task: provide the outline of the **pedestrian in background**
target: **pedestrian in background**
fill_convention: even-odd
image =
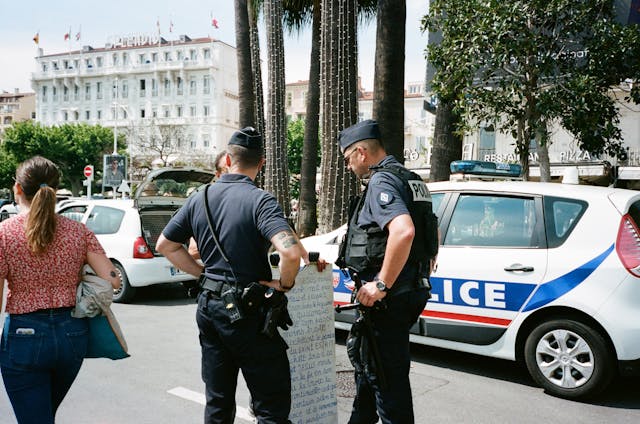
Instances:
[[[75,305],[77,287],[80,281],[82,267],[88,263],[98,276],[109,281],[116,290],[121,284],[120,278],[94,234],[83,224],[55,214],[56,192],[59,182],[59,171],[55,164],[45,158],[37,156],[22,163],[17,169],[13,190],[21,212],[17,215],[0,223],[0,281],[7,280],[8,291],[6,305],[6,317],[0,342],[0,370],[9,399],[19,423],[53,424],[59,406],[79,372],[87,349],[88,335],[88,323],[86,318],[80,319],[71,317],[71,311]],[[0,311],[2,307],[3,284],[0,284]],[[97,401],[96,407],[103,406]]]
[[[364,307],[373,307],[376,302],[384,300],[385,305],[368,311],[373,329],[374,341],[380,353],[381,370],[376,369],[377,376],[372,375],[365,369],[355,375],[357,391],[349,423],[377,423],[379,417],[384,424],[413,423],[414,419],[409,374],[410,363],[409,331],[422,312],[429,296],[428,277],[432,258],[424,252],[424,246],[437,241],[437,233],[427,234],[424,220],[431,212],[431,201],[427,188],[418,176],[407,171],[393,156],[387,155],[380,139],[380,131],[376,121],[366,120],[343,130],[338,137],[346,166],[361,180],[368,180],[367,188],[360,196],[349,218],[348,228],[339,260],[358,276],[362,283],[357,292],[357,299]],[[411,184],[421,184],[421,190],[412,191],[407,178],[412,178]],[[386,384],[381,383],[381,372]],[[428,194],[419,196],[415,193]]]
[[[196,318],[199,329],[202,354],[202,377],[206,387],[205,423],[233,423],[236,409],[235,396],[238,374],[241,369],[250,392],[253,410],[258,423],[287,423],[291,405],[291,385],[286,343],[277,331],[270,336],[264,333],[265,314],[262,309],[252,309],[241,297],[245,289],[258,292],[257,299],[264,299],[264,294],[275,291],[286,292],[294,286],[301,258],[308,264],[308,255],[289,225],[282,209],[273,195],[256,187],[254,180],[264,164],[261,135],[249,127],[234,133],[229,141],[225,162],[230,172],[222,175],[219,180],[188,200],[163,230],[156,248],[177,267],[199,278],[203,289],[198,297]],[[272,245],[280,256],[280,279],[273,280],[267,254]],[[195,261],[182,244],[191,237],[195,238],[204,266]],[[322,270],[325,261],[318,261],[318,268]]]

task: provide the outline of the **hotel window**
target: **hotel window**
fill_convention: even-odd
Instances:
[[[47,72],[48,68],[48,66],[47,62],[44,62],[40,65],[42,66],[42,70],[43,72]]]
[[[68,113],[67,111],[63,111],[63,119],[64,121],[68,121]]]
[[[210,136],[207,134],[205,134],[202,136],[203,140],[203,146],[204,148],[208,148],[210,145]]]
[[[102,99],[103,96],[102,91],[102,82],[97,82],[96,85],[96,99]]]
[[[128,116],[127,111],[128,110],[124,109],[122,111],[122,119],[127,119]]]
[[[140,79],[140,97],[145,97],[146,95],[146,80],[144,79]]]
[[[145,118],[145,109],[143,108],[141,109],[140,110],[140,116],[141,118]]]
[[[154,107],[152,109],[152,116],[153,118],[157,118],[158,114],[157,113],[157,109],[158,108]]]
[[[43,102],[47,102],[47,86],[42,86],[42,93],[41,97]]]
[[[176,52],[177,56],[177,60],[180,61],[183,59],[183,52],[180,50],[179,50]]]
[[[97,110],[97,119],[100,120],[102,119],[102,110],[98,109],[100,110]]]
[[[55,61],[53,62],[52,63],[53,70],[58,70],[58,63]]]
[[[196,95],[197,89],[197,83],[196,79],[192,77],[190,80],[189,85],[189,94],[192,95]]]
[[[112,98],[115,99],[117,98],[117,83],[115,79],[114,80],[112,87]]]
[[[190,108],[190,115],[191,117],[195,117],[196,115],[196,107],[195,105],[191,105]]]
[[[79,113],[78,111],[74,111],[73,114],[74,121],[78,121],[79,119]]]
[[[203,55],[204,59],[210,59],[211,57],[211,53],[210,49],[206,48],[204,49],[203,50]]]
[[[69,90],[67,86],[65,85],[63,88],[63,101],[69,101]]]
[[[171,61],[171,52],[165,52],[164,55],[164,60],[167,61]]]
[[[69,61],[67,60],[63,60],[63,69],[69,69]]]
[[[154,52],[151,57],[152,58],[152,62],[156,63],[158,60],[158,53]]]
[[[98,68],[101,68],[103,65],[103,60],[102,56],[98,56],[96,59],[96,64]]]
[[[75,69],[79,69],[79,59],[74,59],[74,67]]]
[[[195,139],[191,139],[190,143],[190,147],[191,149],[195,149],[197,147],[197,143]]]
[[[286,107],[291,107],[292,105],[292,94],[291,92],[287,92],[286,95]]]
[[[127,65],[129,62],[129,58],[128,53],[124,52],[126,53],[123,53],[123,65]]]
[[[80,98],[80,87],[76,84],[74,84],[74,100],[78,101]]]
[[[203,77],[203,94],[209,94],[210,92],[210,76],[206,75],[204,76]]]
[[[91,85],[90,83],[86,83],[85,86],[85,100],[91,100]]]
[[[85,62],[85,64],[87,68],[91,68],[93,67],[93,63],[91,59],[86,59]]]
[[[115,106],[111,108],[111,118],[112,120],[116,120],[117,118],[117,114],[116,116],[117,110]]]
[[[209,107],[210,106],[206,105],[203,108],[203,116],[207,117],[208,115],[209,117]]]
[[[52,86],[52,99],[54,102],[58,100],[57,95],[57,88],[54,84],[54,86]]]
[[[144,64],[145,62],[145,54],[139,54],[139,61],[137,61],[141,64]]]
[[[151,81],[152,87],[152,96],[155,97],[158,95],[158,84],[156,79],[154,77]]]
[[[85,120],[89,121],[90,119],[90,112],[91,111],[87,110],[85,112]]]
[[[191,49],[189,52],[189,56],[190,60],[195,61],[197,58],[197,53],[195,49]]]
[[[166,78],[165,77],[164,84],[164,96],[169,96],[171,91],[171,83],[170,79]]]
[[[178,105],[177,107],[176,105],[176,111],[177,117],[182,117],[183,115],[183,107],[182,105]]]
[[[163,106],[163,115],[165,118],[169,118],[170,116],[170,111],[168,106]]]
[[[181,77],[177,77],[177,95],[183,95],[183,80]]]
[[[118,64],[118,55],[117,53],[113,53],[112,56],[112,64],[113,66],[117,66]]]
[[[122,90],[122,98],[128,98],[128,84],[127,80],[122,80],[121,84]]]

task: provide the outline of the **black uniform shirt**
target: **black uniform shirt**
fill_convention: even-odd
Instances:
[[[410,201],[409,194],[402,180],[395,175],[388,172],[377,171],[373,173],[369,181],[366,195],[363,206],[357,221],[360,227],[365,228],[375,223],[383,230],[391,220],[398,216],[405,214],[409,215],[410,213],[407,206]],[[399,281],[408,281],[417,278],[417,269],[412,266],[405,265],[397,279]],[[390,165],[402,166],[393,156],[388,155],[375,166]],[[368,281],[374,278],[376,275],[362,275],[362,278]]]
[[[241,283],[271,279],[271,270],[267,256],[271,238],[280,231],[291,230],[280,206],[273,195],[258,188],[249,177],[238,174],[224,174],[208,188],[208,197],[212,223],[220,244],[231,264],[236,276]],[[196,240],[200,255],[205,266],[204,273],[211,278],[220,278],[226,275],[233,278],[228,265],[216,247],[208,226],[204,204],[204,191],[192,196],[169,222],[163,231],[163,235],[169,240],[180,243],[186,243],[192,235]]]

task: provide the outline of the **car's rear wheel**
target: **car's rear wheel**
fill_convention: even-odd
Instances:
[[[129,283],[127,275],[123,267],[118,263],[114,261],[114,265],[119,272],[121,276],[121,287],[114,291],[113,297],[113,301],[117,303],[127,303],[132,300],[135,295],[136,291],[135,287],[132,287]]]
[[[529,372],[535,381],[550,394],[560,397],[573,399],[586,398],[594,396],[606,388],[615,375],[615,363],[614,356],[608,347],[605,339],[601,333],[581,322],[569,319],[556,319],[541,324],[534,329],[527,338],[525,345],[525,361]]]

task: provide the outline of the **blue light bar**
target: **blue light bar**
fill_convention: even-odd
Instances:
[[[472,160],[460,160],[451,162],[450,167],[451,174],[463,174],[481,176],[498,176],[515,178],[520,177],[522,170],[519,164],[500,163]]]

